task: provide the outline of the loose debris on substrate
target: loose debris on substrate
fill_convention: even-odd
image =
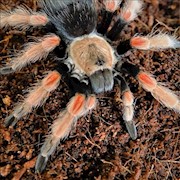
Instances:
[[[179,127],[180,123],[178,114],[160,105],[151,95],[140,88],[135,80],[131,79],[130,87],[136,98],[136,108],[135,119],[138,131],[138,140],[132,141],[129,136],[123,123],[121,115],[121,103],[116,100],[118,88],[111,92],[99,95],[99,104],[92,114],[80,119],[68,139],[61,144],[49,163],[44,173],[40,175],[34,172],[35,161],[44,138],[47,133],[48,127],[68,101],[68,90],[65,82],[62,82],[57,91],[53,92],[51,96],[43,107],[36,110],[28,116],[23,118],[14,128],[6,129],[3,125],[3,120],[11,111],[15,103],[23,99],[23,94],[25,90],[39,78],[41,78],[44,72],[53,69],[53,62],[50,58],[45,61],[37,63],[24,69],[19,73],[9,75],[0,77],[0,179],[11,179],[15,180],[22,179],[45,179],[94,179],[98,180],[107,179],[126,179],[130,180],[147,179],[180,179],[180,140],[179,142],[180,131]],[[155,25],[162,30],[180,37],[180,31],[179,26],[180,22],[179,13],[180,4],[178,0],[171,1],[145,0],[143,12],[136,21],[131,23],[121,35],[121,39],[127,39],[138,32],[144,34],[150,33]],[[179,91],[180,73],[179,68],[180,50],[168,50],[157,52],[144,52],[136,50],[128,53],[131,62],[139,65],[156,76],[157,80],[162,82],[179,95]],[[32,36],[42,36],[44,32],[40,29],[35,29],[27,32],[11,29],[5,30],[0,30],[0,63],[2,66],[4,61],[8,61],[12,54],[21,49],[23,44],[29,40]],[[6,1],[0,0],[0,9],[8,8],[12,8],[23,3],[29,7],[36,10],[38,8],[35,0],[8,0]]]

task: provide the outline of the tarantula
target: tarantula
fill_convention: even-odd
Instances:
[[[42,105],[49,96],[50,92],[57,88],[61,79],[64,79],[67,83],[71,92],[71,98],[65,109],[61,111],[58,117],[51,126],[51,132],[45,141],[38,156],[35,168],[37,172],[41,172],[45,169],[48,159],[54,151],[61,140],[67,138],[73,124],[81,117],[85,115],[95,107],[97,102],[96,94],[112,90],[115,84],[118,84],[121,90],[123,109],[123,118],[130,136],[134,141],[137,137],[137,133],[135,124],[133,120],[134,108],[133,109],[134,97],[125,79],[125,74],[128,74],[137,79],[140,85],[162,104],[178,112],[180,111],[180,103],[178,98],[175,94],[165,87],[161,85],[148,73],[143,71],[136,65],[126,62],[121,61],[121,55],[132,49],[148,50],[172,48],[180,48],[180,42],[172,36],[160,33],[153,35],[141,36],[137,35],[128,40],[119,43],[113,46],[117,40],[120,33],[127,24],[136,18],[142,7],[142,1],[138,0],[135,1],[127,0],[120,9],[121,0],[102,0],[103,6],[101,10],[102,17],[99,24],[98,22],[99,12],[96,8],[96,0],[40,0],[41,12],[36,12],[24,7],[19,7],[12,11],[0,11],[0,27],[3,28],[10,26],[27,30],[29,27],[45,26],[49,34],[39,39],[35,42],[28,43],[25,48],[4,67],[0,68],[0,74],[5,75],[20,70],[28,64],[47,58],[48,54],[53,51],[56,54],[55,59],[57,63],[56,67],[36,86],[27,95],[24,101],[15,107],[13,111],[5,120],[5,127],[14,126],[18,120],[32,111],[32,109]],[[115,15],[117,17],[115,23],[111,27],[111,22]],[[116,13],[120,10],[120,13]]]

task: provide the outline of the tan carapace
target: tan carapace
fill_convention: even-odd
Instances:
[[[69,52],[70,56],[73,61],[75,65],[80,71],[89,76],[93,74],[96,71],[103,69],[112,69],[116,61],[114,55],[114,51],[107,41],[99,36],[95,35],[88,35],[88,36],[80,38],[75,39],[71,44],[69,48]]]

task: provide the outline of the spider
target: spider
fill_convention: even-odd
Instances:
[[[170,48],[180,48],[180,42],[174,37],[170,35],[161,33],[155,34],[150,34],[146,36],[136,35],[127,40],[116,43],[118,41],[119,35],[125,26],[136,18],[142,7],[142,1],[138,0],[135,1],[127,0],[120,9],[121,0],[102,0],[103,8],[99,11],[96,5],[97,1],[93,0],[40,0],[41,12],[35,12],[25,7],[18,7],[12,11],[0,11],[1,18],[0,25],[1,28],[6,28],[10,26],[26,30],[33,27],[44,26],[49,33],[43,37],[39,38],[34,42],[27,43],[23,50],[11,59],[10,63],[0,69],[0,74],[5,75],[19,71],[28,64],[47,58],[52,51],[55,55],[54,58],[57,63],[53,71],[49,72],[38,85],[37,85],[27,94],[25,99],[15,107],[13,111],[5,120],[5,127],[13,126],[23,117],[32,111],[33,108],[43,105],[49,96],[51,92],[57,89],[61,80],[66,81],[71,93],[71,97],[65,109],[60,112],[58,117],[51,126],[50,132],[45,141],[38,156],[35,167],[36,172],[42,172],[45,168],[49,158],[63,139],[66,139],[70,132],[72,127],[80,117],[84,116],[95,108],[97,103],[96,94],[103,93],[112,90],[116,84],[121,90],[123,109],[123,119],[130,137],[134,140],[137,138],[137,133],[136,126],[133,120],[134,112],[134,98],[126,80],[127,74],[138,80],[139,84],[147,91],[151,93],[153,97],[163,105],[180,113],[180,103],[178,97],[170,90],[159,83],[151,74],[141,70],[138,66],[121,60],[121,56],[132,49],[147,50],[156,50]],[[99,13],[102,16],[100,22],[98,21]],[[112,26],[111,23],[116,15],[115,22]]]

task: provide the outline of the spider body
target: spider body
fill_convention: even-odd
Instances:
[[[113,41],[115,41],[126,24],[135,19],[142,6],[142,1],[128,1],[125,3],[117,20],[111,28],[110,24],[115,12],[119,9],[120,1],[110,0],[112,1],[104,0],[102,23],[97,24],[98,11],[96,9],[96,2],[92,0],[63,0],[41,0],[40,2],[43,12],[39,13],[32,12],[21,8],[11,12],[1,12],[2,18],[0,23],[0,27],[13,26],[27,29],[30,26],[50,26],[49,30],[51,34],[45,36],[32,43],[27,44],[24,50],[15,57],[7,66],[0,68],[0,75],[10,74],[20,69],[29,64],[48,57],[49,52],[54,51],[56,55],[57,65],[52,72],[49,73],[26,97],[24,101],[15,107],[13,112],[5,119],[5,127],[14,126],[19,119],[31,112],[33,108],[42,105],[49,96],[51,91],[55,90],[58,86],[61,79],[64,79],[67,83],[71,92],[71,98],[67,106],[59,115],[52,125],[50,134],[45,141],[38,156],[35,168],[38,173],[44,170],[49,158],[56,148],[61,140],[66,138],[77,119],[85,115],[90,111],[95,108],[97,103],[96,94],[112,90],[116,83],[121,90],[123,110],[123,119],[129,134],[132,139],[136,139],[137,135],[136,126],[133,120],[134,112],[134,97],[125,79],[125,74],[128,74],[137,79],[142,87],[149,92],[162,104],[169,108],[173,109],[180,113],[180,105],[179,98],[171,91],[164,87],[153,78],[151,74],[141,71],[139,67],[133,64],[121,61],[120,55],[132,49],[148,50],[165,48],[179,48],[180,44],[174,37],[166,34],[159,34],[152,36],[135,36],[130,39],[118,43],[117,47],[113,47]],[[67,57],[61,58],[57,57],[60,53],[59,48],[63,42],[66,47],[64,51],[68,53]]]
[[[96,26],[97,19],[96,14],[95,7],[93,4],[93,0],[69,1],[70,0],[60,2],[58,1],[56,2],[52,0],[48,1],[42,1],[41,4],[51,23],[55,26],[56,30],[56,33],[60,35],[62,38],[64,37],[66,41],[72,41],[75,37],[80,37],[86,34],[89,34],[95,30]]]
[[[112,47],[102,38],[97,36],[98,35],[90,35],[77,40],[71,43],[69,50],[69,54],[73,62],[72,62],[75,66],[76,72],[78,69],[78,75],[83,74],[89,77],[91,82],[92,88],[94,92],[94,93],[98,93],[107,91],[112,89],[114,83],[113,82],[113,75],[112,71],[116,60],[114,54]]]

